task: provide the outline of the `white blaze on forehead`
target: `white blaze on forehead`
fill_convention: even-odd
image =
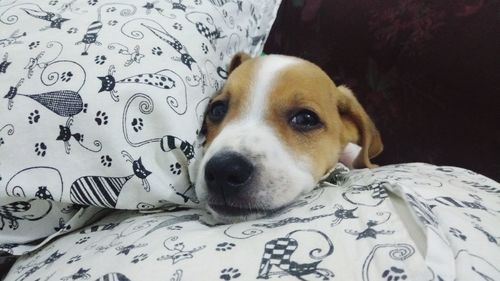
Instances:
[[[252,82],[249,93],[249,101],[247,109],[243,114],[246,118],[253,120],[260,120],[264,117],[269,99],[269,95],[275,81],[280,73],[292,65],[301,62],[298,58],[279,55],[270,55],[261,58],[254,70]]]
[[[272,55],[259,58],[250,74],[251,83],[247,93],[248,97],[246,104],[238,110],[238,117],[226,123],[220,132],[213,140],[206,150],[197,173],[196,193],[201,201],[206,200],[209,194],[206,183],[204,179],[206,162],[216,154],[223,151],[235,151],[250,159],[257,169],[257,176],[254,180],[256,192],[253,197],[259,203],[266,208],[271,209],[284,206],[292,201],[301,193],[311,190],[315,185],[311,170],[309,159],[304,159],[300,155],[288,150],[285,144],[271,125],[266,123],[265,116],[269,109],[270,95],[278,80],[281,73],[292,66],[301,63],[302,59],[277,55]]]

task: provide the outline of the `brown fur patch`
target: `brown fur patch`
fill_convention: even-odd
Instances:
[[[228,101],[228,111],[221,123],[213,123],[208,118],[205,120],[206,138],[205,146],[208,147],[213,140],[220,132],[223,127],[235,119],[241,116],[241,114],[249,104],[249,99],[251,98],[249,95],[251,82],[254,75],[257,63],[257,60],[248,60],[243,62],[231,72],[230,77],[219,94],[214,97],[210,104],[212,104],[217,101]]]
[[[333,81],[317,66],[302,59],[299,63],[291,65],[280,72],[269,89],[265,120],[276,132],[282,141],[298,161],[305,159],[310,163],[314,179],[318,180],[337,163],[339,154],[348,142],[354,142],[366,147],[355,163],[360,167],[372,167],[369,159],[382,150],[382,143],[374,125],[354,97],[346,96],[343,88],[337,88]],[[216,124],[206,119],[206,148],[210,145],[214,139],[227,124],[240,117],[250,103],[250,94],[253,80],[256,76],[261,58],[257,58],[244,61],[232,71],[224,87],[212,102],[223,100],[228,102],[228,112],[222,122]],[[318,128],[304,132],[293,129],[289,123],[292,112],[296,112],[301,109],[307,109],[316,113],[323,125]]]
[[[272,126],[289,149],[295,154],[297,159],[307,159],[311,166],[313,177],[317,180],[337,163],[339,153],[344,144],[340,142],[340,135],[343,129],[336,105],[336,95],[332,92],[336,89],[333,82],[320,68],[313,64],[302,60],[300,63],[286,69],[278,76],[271,90],[266,119]],[[302,109],[311,110],[317,114],[322,124],[319,128],[304,132],[298,131],[289,125],[291,113]]]

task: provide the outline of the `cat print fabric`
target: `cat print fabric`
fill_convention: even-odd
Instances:
[[[177,281],[198,280],[329,280],[392,281],[400,280],[471,281],[500,280],[500,229],[500,184],[470,171],[453,167],[441,167],[418,163],[349,171],[341,165],[318,188],[298,199],[295,203],[271,217],[229,225],[215,225],[207,213],[200,209],[189,209],[184,207],[166,208],[162,211],[124,211],[116,212],[93,224],[73,232],[54,241],[39,250],[20,257],[11,269],[5,280],[173,280]],[[390,193],[404,200],[411,212],[409,219],[424,232],[427,248],[418,247],[410,235],[400,214],[395,208]]]
[[[149,209],[172,203],[194,206],[198,203],[188,177],[188,166],[195,158],[196,139],[207,101],[220,88],[227,76],[226,66],[235,52],[244,51],[255,56],[260,54],[280,4],[280,0],[224,1],[202,0],[121,1],[103,0],[54,0],[34,1],[0,0],[0,249],[4,244],[14,255],[36,246],[39,239],[88,222],[77,218],[93,219],[104,208],[129,209]],[[22,245],[29,242],[31,246],[9,247],[12,243]]]

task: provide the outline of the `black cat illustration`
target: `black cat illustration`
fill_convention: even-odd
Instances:
[[[40,62],[40,60],[43,56],[45,53],[45,51],[41,51],[37,56],[33,57],[30,58],[28,64],[23,68],[27,70],[27,78],[30,79],[31,79],[34,73],[36,67],[40,68],[41,69],[45,68],[47,65],[48,64],[44,62]]]
[[[385,186],[388,182],[375,182],[368,185],[356,185],[350,186],[348,190],[342,193],[342,197],[347,201],[352,204],[359,206],[369,206],[374,207],[380,205],[388,196]]]
[[[71,138],[75,139],[79,145],[89,151],[94,152],[98,152],[102,150],[102,143],[97,140],[96,139],[93,143],[95,147],[96,145],[96,149],[92,149],[88,147],[83,144],[84,135],[79,133],[72,133],[71,131],[71,127],[73,123],[73,119],[71,116],[67,121],[65,126],[61,125],[59,127],[60,131],[58,136],[55,140],[63,141],[65,146],[65,150],[67,154],[70,154],[71,146],[69,142]]]
[[[28,266],[18,268],[19,271],[23,271],[26,270],[25,272],[16,279],[16,281],[20,281],[24,280],[41,269],[45,267],[47,267],[59,260],[60,258],[66,254],[66,252],[59,252],[59,250],[56,250],[56,251],[50,254],[45,260],[27,265]]]
[[[64,281],[73,280],[84,279],[88,279],[92,276],[88,273],[90,270],[90,268],[84,269],[86,268],[80,268],[78,271],[72,274],[61,278],[60,280]]]
[[[96,279],[95,281],[108,281],[112,280],[119,281],[132,281],[127,276],[121,273],[115,272],[111,273],[108,273]]]
[[[128,176],[120,177],[90,176],[84,176],[79,178],[73,182],[70,188],[70,198],[73,203],[83,205],[91,205],[111,208],[115,207],[118,201],[118,197],[124,186],[131,178],[135,176],[142,180],[144,189],[148,192],[150,191],[150,186],[146,178],[153,172],[151,172],[145,168],[140,157],[135,161],[127,151],[122,151],[122,154],[126,161],[132,163],[132,168],[133,174]]]
[[[302,277],[304,276],[312,274],[323,277],[323,280],[329,280],[335,276],[329,269],[318,268],[318,266],[324,259],[332,254],[334,250],[334,247],[332,242],[327,235],[317,230],[309,230],[296,230],[289,233],[284,237],[274,239],[266,243],[264,247],[264,253],[260,265],[257,279],[268,279],[272,275],[279,275],[280,277],[284,275],[290,275],[302,280],[306,280]],[[309,253],[309,257],[316,261],[309,263],[304,263],[300,264],[292,260],[294,251],[299,247],[299,242],[290,236],[298,232],[309,232],[318,234],[324,238],[329,245],[326,253],[319,255],[323,250],[318,248],[312,249]],[[282,271],[278,272],[271,272],[272,265],[277,267]],[[308,241],[314,241],[313,239]]]
[[[0,46],[5,47],[12,45],[18,44],[22,44],[23,42],[19,40],[22,37],[26,36],[27,34],[26,32],[20,33],[19,34],[19,30],[15,30],[9,37],[0,39]]]
[[[103,29],[102,16],[102,8],[106,6],[113,5],[125,5],[131,7],[131,9],[123,9],[119,12],[121,16],[130,16],[135,14],[137,8],[133,5],[128,4],[124,3],[107,3],[102,5],[98,9],[97,14],[97,20],[90,23],[88,27],[86,32],[81,40],[75,43],[75,45],[84,44],[84,50],[80,55],[84,56],[88,55],[88,51],[91,45],[94,44],[99,46],[103,43],[97,42],[99,32]]]
[[[174,191],[176,195],[180,196],[183,200],[184,203],[188,203],[186,202],[190,201],[194,203],[198,203],[200,202],[197,197],[195,191],[195,185],[192,183],[191,182],[187,189],[184,190],[184,192],[179,192],[175,189],[173,185],[170,185],[170,186]]]
[[[190,259],[194,258],[193,254],[198,251],[202,250],[207,247],[204,245],[187,250],[185,244],[182,242],[177,242],[173,245],[169,245],[169,241],[176,241],[178,238],[178,236],[174,236],[167,238],[164,242],[164,246],[170,253],[161,256],[157,259],[158,261],[167,260],[171,260],[172,265],[186,259]]]
[[[163,12],[163,9],[155,6],[157,5],[159,1],[155,1],[153,2],[148,2],[144,5],[141,7],[146,9],[146,15],[150,15],[152,10],[155,10],[160,13]]]
[[[367,227],[364,231],[359,231],[348,229],[345,230],[346,233],[357,236],[355,240],[358,240],[366,238],[371,238],[376,239],[378,234],[387,235],[392,234],[396,231],[388,230],[375,230],[374,227],[382,224],[386,222],[390,219],[391,215],[391,213],[387,212],[379,212],[376,214],[380,216],[387,215],[387,216],[384,220],[380,221],[370,220],[366,223]]]
[[[111,96],[114,101],[119,101],[119,98],[117,94],[117,90],[115,88],[118,83],[134,83],[146,85],[168,90],[173,88],[177,86],[176,80],[168,74],[172,74],[177,77],[177,81],[184,82],[180,76],[176,73],[168,69],[163,69],[158,71],[154,73],[142,73],[135,75],[131,76],[118,80],[114,76],[115,72],[115,66],[111,65],[108,70],[108,74],[105,76],[101,76],[97,77],[101,82],[101,87],[98,92],[109,92]],[[186,92],[186,88],[184,84],[184,92]],[[170,101],[169,105],[172,103]]]
[[[152,173],[146,169],[142,163],[141,157],[140,157],[136,160],[133,159],[131,155],[127,152],[126,151],[122,151],[122,156],[126,158],[126,161],[132,163],[132,167],[133,169],[134,175],[142,180],[143,186],[145,190],[149,192],[150,190],[150,186],[146,178]]]
[[[39,103],[51,111],[60,116],[65,117],[69,117],[79,114],[83,109],[83,102],[79,93],[71,90],[62,90],[45,92],[37,94],[26,95],[18,93],[18,88],[23,84],[24,80],[22,77],[16,86],[11,86],[8,92],[4,97],[9,100],[8,103],[8,109],[11,110],[13,106],[14,102],[14,98],[17,96],[22,96],[27,97]]]
[[[0,207],[0,231],[4,229],[6,223],[8,223],[8,227],[13,230],[16,230],[19,226],[19,221],[25,220],[32,221],[36,221],[41,219],[45,217],[52,209],[52,201],[44,201],[38,200],[37,202],[43,207],[43,211],[38,211],[35,213],[31,213],[33,205],[32,202],[38,199],[30,199],[26,201],[18,201],[7,204]]]
[[[173,49],[179,53],[180,57],[174,57],[173,59],[181,62],[192,71],[192,65],[196,62],[192,56],[189,53],[185,45],[182,44],[179,40],[174,37],[168,32],[162,28],[162,30],[142,23],[140,24],[145,27],[149,30],[160,39],[170,45]]]
[[[215,21],[211,15],[207,13],[199,12],[191,12],[186,15],[186,19],[195,25],[197,32],[203,36],[208,40],[214,51],[216,50],[216,43],[218,39],[225,38],[226,36],[222,34],[221,28],[214,25]],[[198,19],[194,19],[194,15],[199,15]]]
[[[125,56],[129,58],[125,61],[124,66],[127,67],[133,64],[134,63],[140,63],[142,58],[146,57],[145,56],[144,54],[140,53],[140,46],[136,45],[133,50],[134,51],[130,51],[128,47],[120,43],[112,43],[108,45],[108,50],[114,50],[117,46],[121,47],[118,50],[118,54],[124,55]]]
[[[98,46],[102,45],[102,43],[98,41],[97,40],[98,34],[101,30],[103,26],[102,22],[99,20],[90,23],[88,27],[86,32],[81,40],[75,43],[75,45],[83,44],[85,45],[84,50],[81,54],[83,56],[88,55],[88,51],[92,43]],[[100,18],[100,13],[99,16]]]
[[[187,9],[192,9],[195,7],[186,5],[183,2],[183,0],[166,0],[166,2],[170,3],[172,6],[172,10],[179,10],[183,12],[186,12]]]
[[[146,9],[146,15],[149,15],[153,12],[151,11],[155,11],[162,16],[172,19],[174,19],[177,17],[173,14],[166,15],[164,12],[166,11],[164,9],[157,6],[159,1],[157,0],[153,2],[146,2],[146,4],[141,7],[145,9]],[[174,9],[173,7],[172,10]]]
[[[136,142],[130,140],[128,131],[127,127],[129,123],[127,122],[128,111],[132,102],[137,98],[142,98],[146,100],[139,103],[139,110],[144,114],[149,114],[154,110],[154,105],[152,99],[148,96],[144,94],[140,93],[136,93],[126,103],[123,115],[123,119],[122,123],[124,136],[126,140],[131,146],[136,147],[142,146],[151,143],[159,143],[162,150],[166,152],[174,151],[180,151],[186,159],[188,161],[192,160],[195,155],[194,150],[194,146],[188,142],[179,138],[175,136],[169,135],[159,138],[155,138],[142,141]]]
[[[6,72],[8,68],[12,62],[8,61],[8,53],[5,53],[2,59],[2,62],[0,62],[0,74],[2,73],[6,73]]]
[[[45,50],[40,52],[34,57],[30,57],[28,64],[23,68],[27,70],[27,79],[31,79],[33,75],[36,68],[39,68],[43,70],[53,63],[61,54],[64,48],[62,43],[57,41],[51,41],[46,44],[47,48],[51,48],[55,46],[59,47],[58,48],[57,54],[50,59],[49,60],[41,61],[42,57],[46,54]],[[65,62],[63,61],[58,61],[61,62]],[[48,74],[51,75],[53,74]]]
[[[334,215],[333,213],[329,214],[325,214],[309,217],[304,218],[294,217],[285,218],[278,221],[267,223],[262,223],[252,224],[252,226],[256,227],[275,228],[290,224],[303,223],[307,223],[315,220]]]
[[[221,7],[228,3],[231,3],[235,1],[233,0],[208,0],[211,4],[217,6],[217,7]]]
[[[345,208],[341,205],[337,204],[333,207],[337,208],[334,214],[336,218],[332,221],[331,226],[334,226],[340,224],[343,220],[348,219],[354,219],[358,218],[354,213],[358,208],[358,207],[351,209],[343,209]]]
[[[52,28],[59,29],[61,29],[63,23],[69,20],[68,18],[62,18],[61,14],[50,12],[44,10],[39,7],[38,9],[21,8],[21,10],[25,11],[27,14],[35,18],[50,22],[49,23],[49,25],[39,30],[42,31]]]

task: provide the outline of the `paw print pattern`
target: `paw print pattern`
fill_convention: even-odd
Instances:
[[[108,23],[109,26],[114,26],[118,24],[118,21],[116,20],[109,20]]]
[[[88,103],[84,103],[86,104],[83,104],[83,113],[87,113],[88,107]]]
[[[116,7],[113,6],[108,8],[107,7],[106,12],[111,13],[116,11]]]
[[[141,118],[134,118],[131,123],[132,126],[134,131],[137,132],[141,130],[142,130],[143,126],[143,119]]]
[[[401,269],[394,266],[391,267],[383,272],[381,277],[388,281],[394,281],[405,280],[407,279],[407,275],[405,273],[404,269]]]
[[[177,22],[173,24],[173,28],[177,30],[182,30],[183,28],[182,24],[181,24]]]
[[[77,32],[78,32],[78,28],[74,27],[72,27],[68,29],[67,32],[69,34],[73,34]]]
[[[79,255],[78,255],[71,257],[67,262],[67,264],[71,264],[80,260],[81,258],[81,256]]]
[[[46,154],[47,147],[45,143],[41,142],[35,144],[35,151],[38,156],[44,157]]]
[[[312,211],[314,211],[322,209],[326,206],[323,205],[316,205],[314,206],[313,206],[309,209]]]
[[[99,158],[101,159],[101,164],[105,167],[110,167],[112,164],[112,158],[108,155],[103,155]]]
[[[236,246],[234,243],[224,242],[217,244],[216,249],[216,251],[221,251],[223,252],[231,250]]]
[[[106,113],[101,111],[97,111],[95,119],[94,119],[97,124],[97,125],[101,126],[102,125],[107,125],[108,123],[108,119],[109,119]]]
[[[34,41],[32,42],[28,45],[28,46],[30,50],[37,48],[40,44],[40,41]]]
[[[204,54],[207,54],[209,50],[208,46],[204,43],[202,43],[202,50]]]
[[[105,63],[107,59],[107,57],[103,55],[99,55],[101,56],[96,56],[94,60],[96,64],[101,65]]]
[[[233,279],[233,278],[235,279],[241,276],[241,274],[238,269],[236,269],[231,267],[221,270],[221,272],[220,279],[228,281]]]
[[[63,223],[65,222],[61,220],[63,219],[61,217],[59,224],[59,226],[55,227],[54,228],[55,231],[63,233],[61,232],[67,232],[71,230],[71,225]]]
[[[75,242],[75,244],[79,244],[79,245],[84,243],[88,241],[90,238],[91,237],[88,236],[84,237]]]
[[[53,6],[57,5],[59,1],[57,0],[52,0],[51,1],[50,0],[48,4],[52,6]]]
[[[61,80],[64,82],[69,82],[73,76],[73,73],[70,71],[66,72],[63,72],[61,76]]]
[[[158,46],[157,47],[153,47],[152,50],[152,54],[154,55],[161,56],[163,53],[162,49]]]
[[[135,264],[140,263],[138,262],[143,261],[148,258],[148,254],[144,253],[134,256],[131,262]]]
[[[39,111],[37,110],[35,110],[29,114],[28,119],[28,123],[31,124],[38,123],[38,122],[40,118]]]
[[[174,164],[171,164],[170,166],[170,170],[172,173],[172,174],[176,175],[180,175],[181,173],[181,166],[178,162]]]
[[[98,0],[89,0],[87,1],[89,5],[93,6],[97,4],[98,2]]]
[[[465,235],[458,229],[451,227],[449,230],[450,233],[454,236],[463,240],[464,242],[467,238],[466,235]]]
[[[0,146],[4,144],[5,144],[5,142],[3,138],[0,138]]]

